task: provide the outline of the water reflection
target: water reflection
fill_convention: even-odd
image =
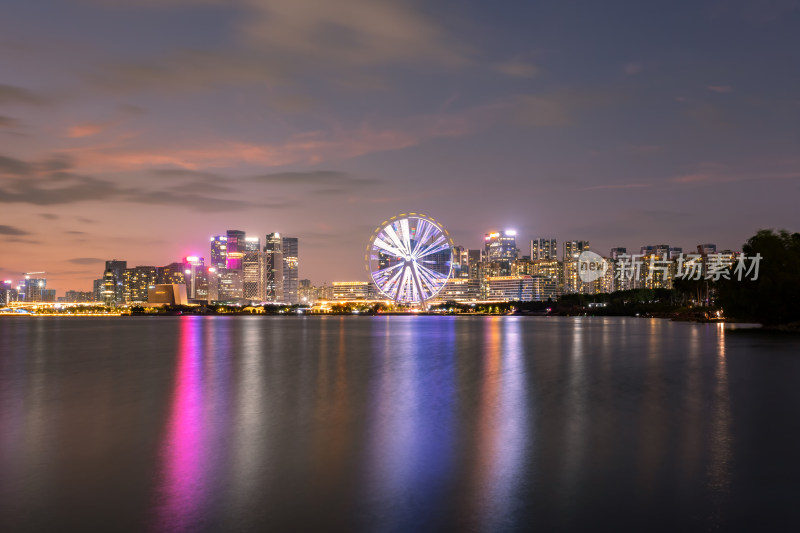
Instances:
[[[159,530],[186,530],[197,521],[199,512],[208,496],[206,461],[208,450],[206,445],[207,429],[204,418],[204,377],[203,358],[204,352],[202,319],[191,317],[181,319],[179,330],[180,339],[173,396],[163,453],[164,460],[162,485],[159,491],[162,498],[157,526]]]
[[[714,372],[715,382],[713,416],[711,428],[710,459],[708,470],[708,485],[711,492],[714,505],[710,518],[712,522],[717,522],[721,518],[722,508],[729,491],[730,485],[731,425],[730,402],[726,354],[726,331],[723,323],[718,323],[716,330],[716,367]]]
[[[769,502],[771,512],[758,515],[771,526],[790,515],[782,506],[799,474],[791,458],[800,441],[791,424],[800,408],[798,346],[790,339],[734,334],[714,325],[680,324],[648,319],[534,319],[526,317],[394,317],[260,318],[190,317],[88,322],[29,320],[10,329],[0,320],[0,530],[127,529],[144,523],[155,530],[299,530],[394,531],[439,530],[496,531],[528,528],[590,530],[600,523],[619,530],[710,530],[737,523],[750,501]],[[91,352],[84,348],[88,334],[96,341]]]
[[[524,354],[520,331],[521,321],[518,317],[505,319],[494,317],[485,324],[488,331],[484,352],[484,373],[483,386],[480,397],[478,437],[477,484],[479,491],[481,530],[495,531],[512,526],[513,510],[518,504],[519,496],[517,492],[519,486],[531,473],[525,471],[526,452],[533,436],[529,431],[527,389]]]

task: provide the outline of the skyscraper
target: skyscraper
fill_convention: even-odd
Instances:
[[[226,266],[227,236],[223,235],[211,236],[211,243],[210,266],[216,268],[223,268]]]
[[[511,262],[515,260],[518,255],[518,251],[516,247],[516,231],[510,230],[500,232],[490,232],[485,235],[485,255],[484,259],[488,265],[491,276],[507,276],[511,274]]]
[[[116,305],[124,302],[124,272],[127,267],[127,261],[110,260],[106,262],[103,278],[103,301],[108,305]]]
[[[279,233],[266,234],[262,267],[262,273],[264,296],[264,301],[276,302],[280,302],[284,301],[284,291],[283,244],[282,239]]]
[[[557,259],[557,241],[553,238],[541,238],[541,237],[531,241],[530,248],[530,257],[532,261],[541,260],[553,260]]]
[[[126,303],[144,303],[148,301],[148,289],[155,286],[157,282],[158,270],[155,266],[138,266],[125,269],[123,276],[124,276],[123,284]]]
[[[284,301],[293,304],[299,301],[298,288],[299,273],[298,238],[290,237],[282,237],[283,266],[283,271]]]
[[[204,265],[204,258],[196,256],[186,256],[183,260],[184,277],[187,289],[187,298],[194,300],[208,301],[208,273]]]
[[[246,235],[244,231],[236,230],[228,230],[226,237],[226,253],[227,257],[225,266],[229,270],[242,270],[242,259],[245,248],[245,243]]]
[[[577,241],[573,240],[564,242],[563,269],[563,293],[573,293],[582,292],[583,285],[579,276],[579,270],[578,259],[581,253],[589,250],[589,241]]]
[[[263,254],[260,247],[260,239],[257,237],[246,237],[244,243],[242,260],[243,278],[243,298],[252,301],[264,301],[262,267],[262,261],[261,257]]]

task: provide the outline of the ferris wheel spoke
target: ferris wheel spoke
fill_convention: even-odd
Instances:
[[[410,238],[410,232],[409,223],[408,219],[402,219],[400,222],[400,236],[402,239],[404,247],[408,254],[412,253],[411,243]]]
[[[424,265],[416,264],[421,278],[425,280],[427,284],[431,287],[433,292],[436,292],[444,283],[449,276],[448,276],[427,268]]]
[[[395,257],[400,257],[405,254],[399,249],[392,245],[387,243],[379,238],[374,239],[374,245],[379,248],[380,248]]]
[[[418,252],[416,256],[417,259],[431,255],[431,254],[439,252],[449,247],[446,237],[440,234],[439,238],[423,249]]]
[[[390,225],[385,228],[385,232],[392,242],[397,249],[402,251],[401,255],[408,255],[409,251],[404,245],[401,238],[397,234],[394,228]]]
[[[416,238],[416,244],[412,253],[417,254],[424,247],[426,242],[431,238],[431,234],[435,231],[436,228],[426,220],[420,218],[417,225]]]
[[[423,298],[425,298],[429,295],[431,295],[436,292],[434,284],[421,271],[421,266],[415,263],[414,265],[415,275],[418,282],[419,289],[423,292]]]

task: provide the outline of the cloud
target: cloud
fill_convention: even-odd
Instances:
[[[104,261],[103,259],[90,257],[80,257],[76,258],[68,259],[67,262],[75,264],[84,265],[89,265],[99,263],[103,263]]]
[[[244,165],[271,167],[304,164],[318,164],[325,161],[350,159],[372,153],[402,149],[417,145],[428,139],[461,136],[473,130],[477,122],[484,120],[486,109],[476,108],[460,113],[439,113],[396,120],[386,125],[377,126],[367,123],[348,128],[337,125],[328,132],[316,130],[294,134],[284,141],[270,144],[223,140],[206,142],[189,146],[163,144],[157,147],[134,147],[115,145],[84,146],[67,150],[85,171],[96,173],[114,171],[127,171],[167,167],[197,171],[202,168],[229,167]]]
[[[226,198],[219,195],[220,188],[214,189],[208,194],[183,187],[169,189],[145,188],[140,185],[124,186],[110,180],[71,172],[72,160],[69,156],[55,155],[38,162],[30,163],[5,158],[0,160],[11,171],[10,176],[0,182],[0,203],[27,203],[35,205],[63,205],[89,201],[110,201],[179,207],[205,212],[218,212],[239,210],[243,208],[254,207],[278,209],[297,206],[294,202],[279,200],[264,202]],[[236,192],[231,188],[222,188],[226,191]]]
[[[515,110],[513,115],[515,121],[528,126],[539,126],[544,127],[563,126],[573,123],[572,111],[563,98],[557,95],[541,95],[529,94],[518,96],[513,106]]]
[[[12,226],[4,225],[0,225],[0,235],[15,235],[13,236],[29,235],[30,233],[21,229]]]
[[[0,115],[0,127],[5,128],[15,128],[20,126],[19,121],[13,118],[5,116]]]
[[[465,47],[457,43],[437,24],[410,3],[400,0],[340,0],[333,2],[326,0],[244,0],[252,15],[244,19],[242,29],[244,37],[249,44],[263,50],[280,51],[296,56],[341,65],[361,66],[413,61],[459,66],[467,61]]]
[[[86,235],[86,232],[82,231],[71,230],[69,231],[64,231],[65,234],[76,235]]]
[[[105,129],[105,125],[98,123],[85,123],[75,125],[69,128],[67,134],[68,138],[81,138],[95,135]]]
[[[728,93],[733,92],[734,89],[730,86],[726,85],[710,85],[706,87],[707,89],[713,92],[720,93]]]
[[[412,3],[402,0],[222,0],[205,0],[205,4],[217,4],[231,9],[235,16],[229,48],[216,50],[182,49],[135,61],[109,63],[87,76],[91,82],[116,92],[127,92],[145,89],[176,91],[196,91],[226,85],[260,84],[270,87],[290,83],[311,72],[332,82],[346,85],[351,77],[361,80],[372,77],[375,86],[374,74],[364,73],[364,68],[403,63],[456,67],[469,62],[470,47],[458,42],[439,24]],[[178,5],[196,7],[198,0],[166,0],[159,2],[128,2],[136,8],[143,9]],[[289,101],[281,104],[296,107],[306,108],[307,102]],[[95,0],[115,7],[120,0]]]
[[[514,59],[495,65],[495,70],[509,77],[522,78],[533,78],[540,74],[540,70],[537,66],[519,59]]]
[[[334,171],[313,171],[309,172],[285,172],[268,174],[253,176],[246,180],[261,183],[295,185],[334,186],[342,187],[345,186],[360,186],[377,184],[381,181],[373,178],[358,178],[342,172]]]
[[[22,176],[30,174],[34,170],[32,166],[25,162],[20,160],[0,155],[0,175],[9,175]]]
[[[23,104],[39,106],[47,104],[47,100],[43,97],[27,89],[9,85],[0,84],[0,105],[13,104]]]
[[[48,220],[55,220],[60,218],[60,216],[55,214],[49,213],[40,213],[39,216]]]
[[[640,183],[629,183],[627,184],[610,184],[591,186],[579,189],[582,191],[594,191],[598,190],[619,189],[626,189],[643,188],[650,187],[652,184]]]

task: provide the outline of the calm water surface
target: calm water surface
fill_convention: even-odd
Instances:
[[[725,330],[722,326],[630,318],[394,317],[348,317],[0,318],[0,531],[453,531],[731,531],[800,531],[800,338]]]

